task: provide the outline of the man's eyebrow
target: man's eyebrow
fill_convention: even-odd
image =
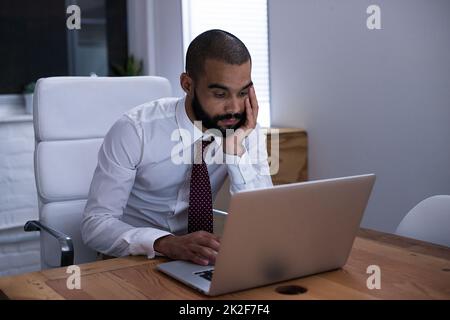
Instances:
[[[212,89],[221,89],[227,91],[229,91],[229,88],[223,85],[217,83],[213,83],[207,86],[209,87],[207,88]],[[253,82],[251,81],[240,90],[239,91],[245,90],[246,89],[253,85]]]
[[[223,85],[217,83],[213,83],[207,86],[209,87],[207,88],[212,89],[222,89],[226,91],[229,91],[229,88]]]

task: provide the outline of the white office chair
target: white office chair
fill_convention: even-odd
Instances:
[[[142,103],[171,95],[171,88],[168,80],[162,77],[57,77],[40,79],[37,84],[34,97],[35,161],[35,174],[39,203],[39,221],[29,221],[24,227],[26,231],[41,231],[41,265],[43,269],[87,262],[95,260],[97,253],[83,244],[81,237],[81,221],[93,173],[97,164],[97,154],[106,133],[116,120],[126,111]]]
[[[402,236],[413,238],[445,246],[450,247],[450,195],[436,195],[428,198],[422,201],[413,208],[409,212],[403,219],[397,228],[396,233]]]

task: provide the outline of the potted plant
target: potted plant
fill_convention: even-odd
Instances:
[[[24,87],[23,96],[24,94],[25,104],[25,110],[27,114],[32,114],[33,112],[33,96],[35,88],[36,82],[30,82]]]
[[[135,59],[133,55],[131,55],[127,57],[127,58],[124,65],[123,66],[115,64],[111,64],[112,71],[115,76],[138,76],[142,75],[143,68],[143,64],[142,60],[139,60]]]

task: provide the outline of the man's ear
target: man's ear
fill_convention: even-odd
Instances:
[[[182,73],[180,76],[180,84],[184,92],[189,96],[193,95],[193,81],[191,77],[186,73]]]

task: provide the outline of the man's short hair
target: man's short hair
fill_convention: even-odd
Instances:
[[[240,65],[250,60],[251,62],[251,57],[249,52],[244,43],[234,35],[225,31],[217,29],[213,29],[204,32],[196,37],[189,45],[186,56],[186,71],[195,81],[204,71],[204,64],[207,59],[212,59],[235,65]]]

